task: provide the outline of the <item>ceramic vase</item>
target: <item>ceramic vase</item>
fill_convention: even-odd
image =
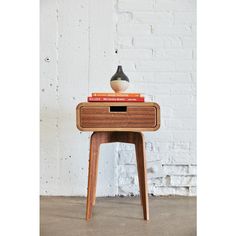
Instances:
[[[112,77],[110,81],[111,88],[116,92],[114,93],[121,93],[125,91],[129,86],[129,80],[128,78],[124,73],[121,65],[119,65],[116,72]]]

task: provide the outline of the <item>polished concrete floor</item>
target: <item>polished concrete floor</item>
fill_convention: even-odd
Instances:
[[[92,219],[89,222],[85,221],[85,211],[86,199],[78,197],[41,197],[40,224],[40,235],[45,236],[128,236],[192,236],[196,235],[196,198],[192,197],[149,197],[150,213],[150,221],[144,221],[142,217],[142,209],[140,203],[139,198],[135,197],[126,198],[97,198],[96,205],[93,211]]]

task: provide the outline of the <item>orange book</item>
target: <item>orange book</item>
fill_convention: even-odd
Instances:
[[[92,93],[92,97],[118,97],[116,96],[123,97],[140,97],[140,93],[103,93],[95,92],[97,93]]]

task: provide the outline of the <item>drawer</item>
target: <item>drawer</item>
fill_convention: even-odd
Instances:
[[[94,103],[82,103],[77,106],[77,126],[79,130],[86,131],[150,131],[157,130],[160,126],[160,112],[159,105],[155,103],[98,103],[92,102]]]

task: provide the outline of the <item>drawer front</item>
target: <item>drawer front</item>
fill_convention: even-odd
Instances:
[[[88,128],[144,128],[142,129],[148,128],[152,128],[154,129],[157,125],[157,110],[155,106],[101,106],[97,107],[89,106],[82,106],[79,113],[80,123],[80,127],[85,129]]]

